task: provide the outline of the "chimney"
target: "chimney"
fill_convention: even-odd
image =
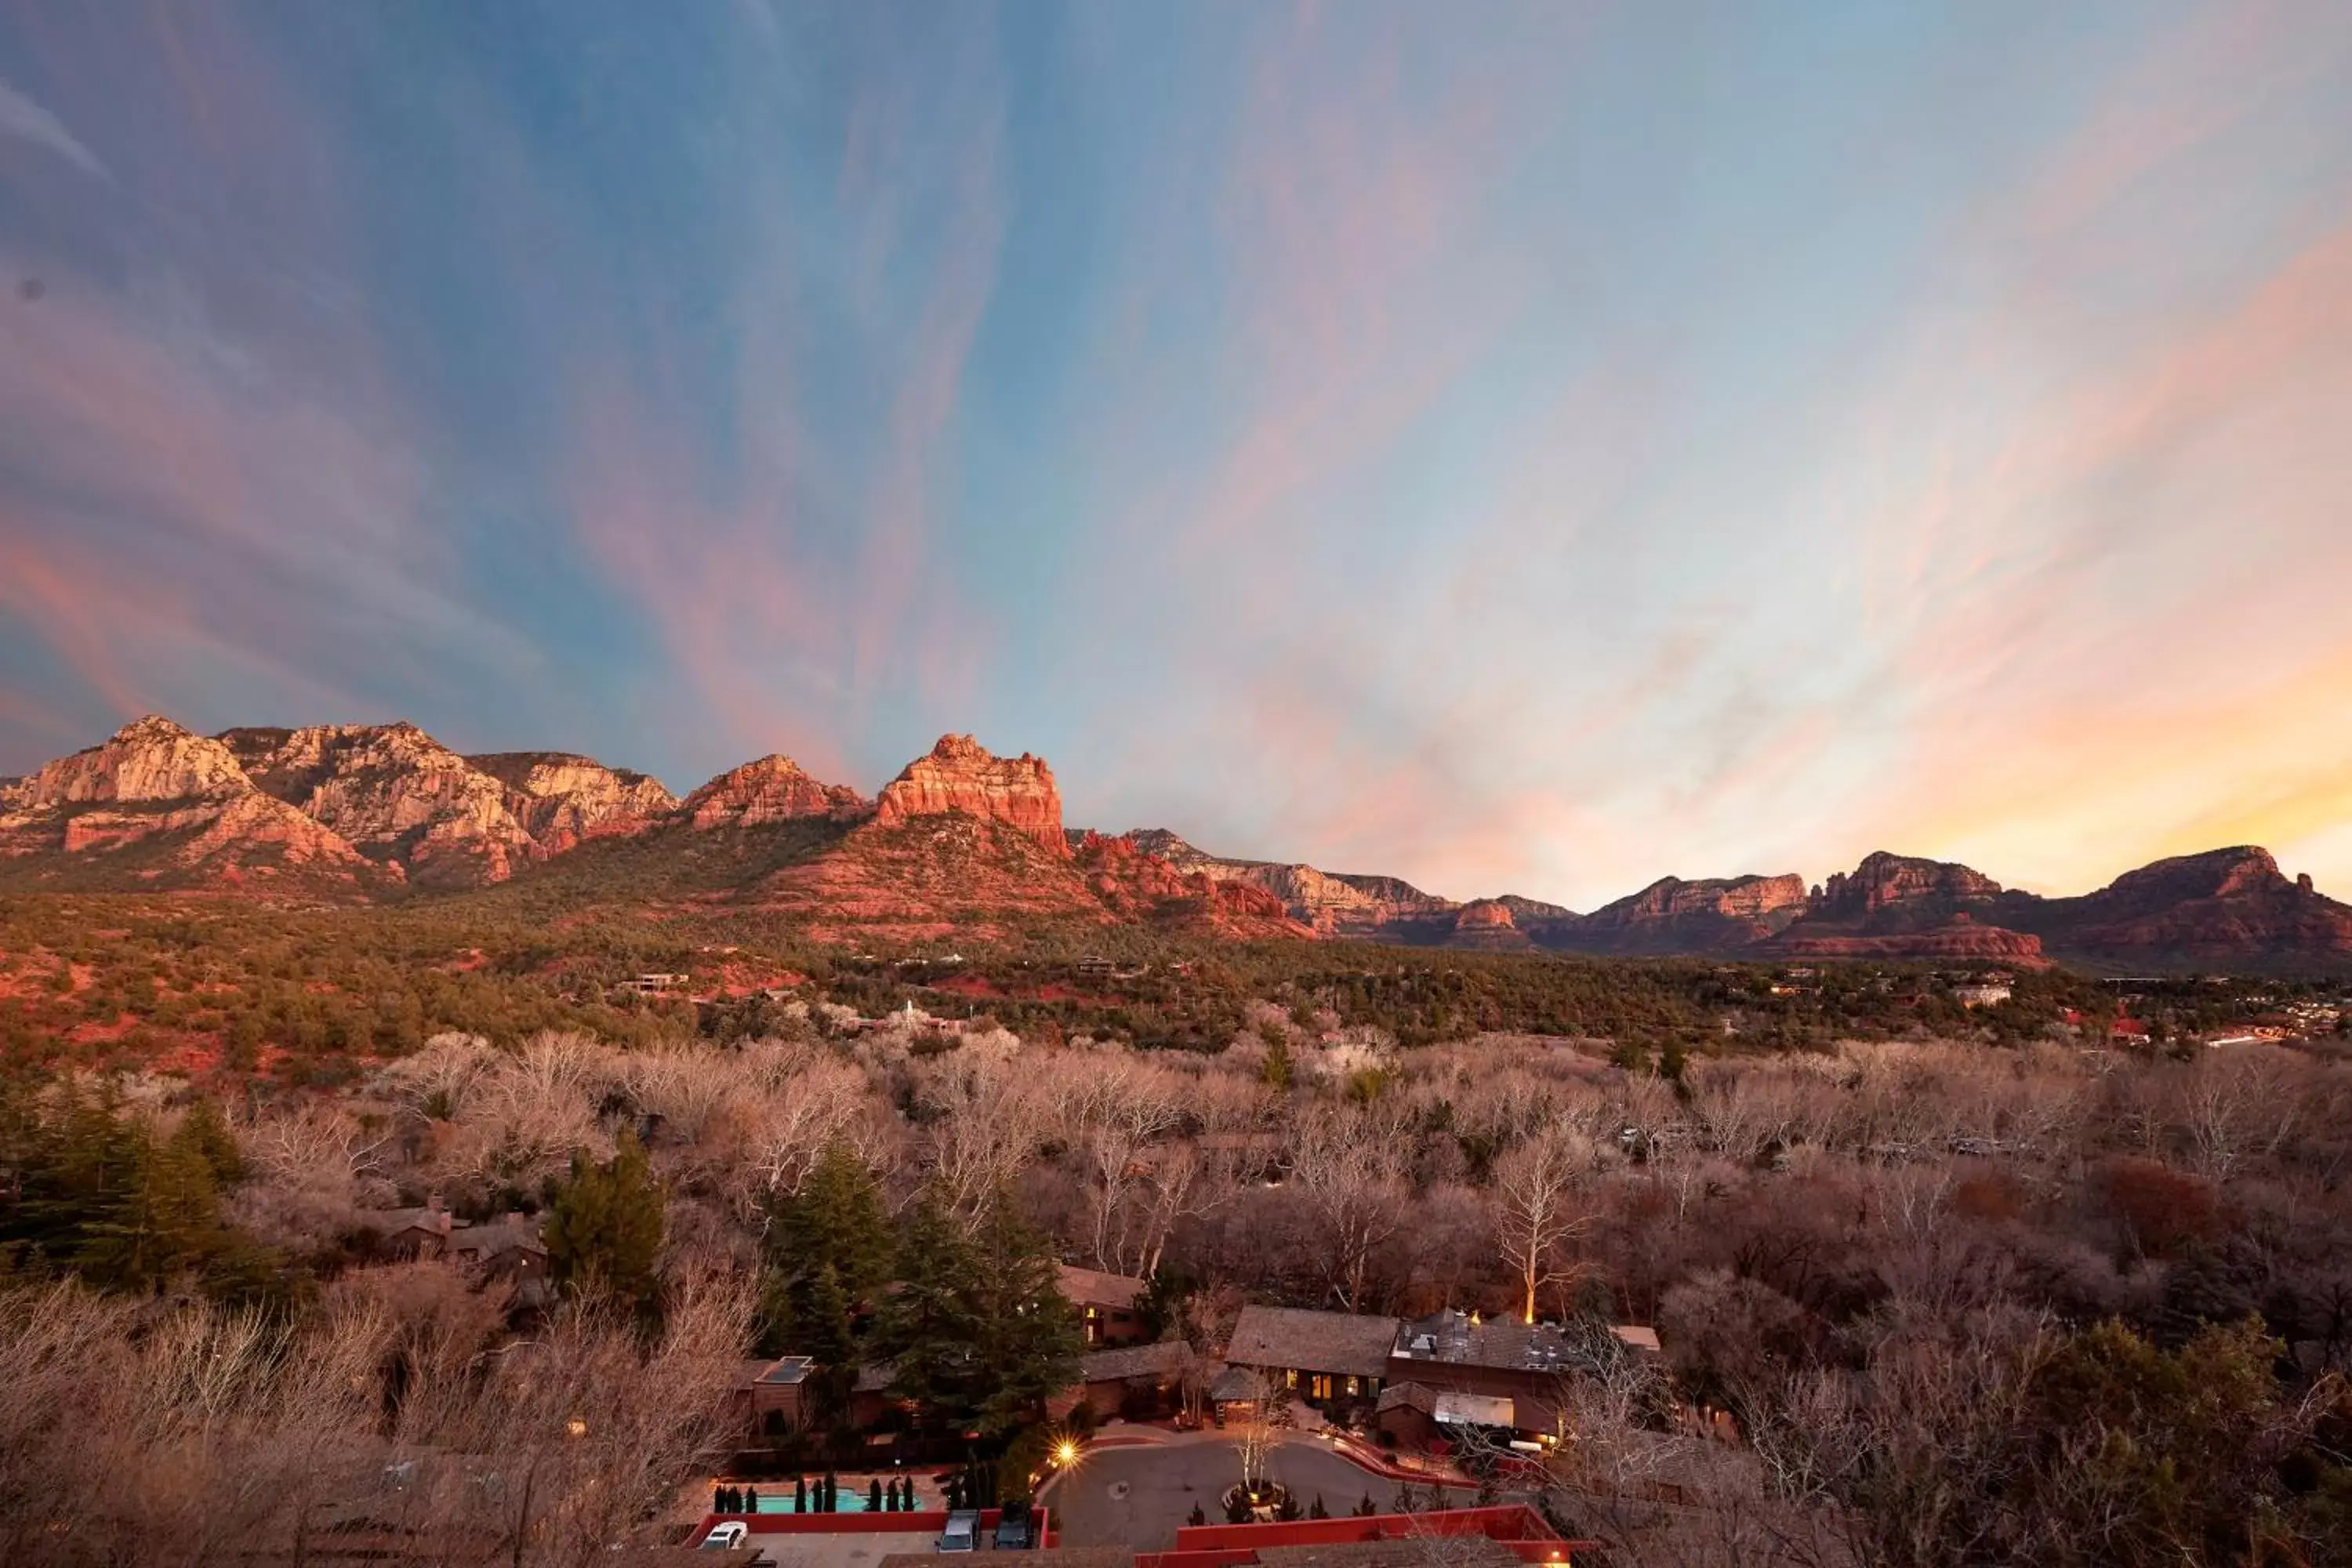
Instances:
[[[2310,893],[2314,891],[2314,882],[2311,874],[2307,873],[2299,874],[2296,879],[2298,889],[2305,893]]]

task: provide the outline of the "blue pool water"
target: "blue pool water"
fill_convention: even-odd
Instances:
[[[790,1514],[797,1511],[793,1489],[788,1483],[772,1492],[766,1488],[760,1489],[758,1512],[764,1514]],[[838,1495],[836,1511],[841,1513],[862,1512],[867,1510],[867,1493],[862,1486],[854,1490],[844,1481]],[[915,1504],[917,1510],[928,1507],[918,1487]],[[816,1511],[813,1496],[809,1511]]]

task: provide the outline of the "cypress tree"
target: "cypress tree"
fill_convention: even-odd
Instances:
[[[881,1482],[878,1478],[870,1481],[867,1497],[867,1510],[877,1512],[882,1511]]]

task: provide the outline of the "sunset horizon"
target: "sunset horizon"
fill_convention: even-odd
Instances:
[[[1662,877],[1849,868],[1874,848],[1963,862],[2029,890],[2077,893],[2151,859],[2246,843],[2352,892],[2352,637],[2340,612],[2352,455],[2336,435],[2352,367],[2352,17],[2325,5],[1721,8],[1696,26],[1640,6],[1024,8],[778,7],[747,2],[653,18],[631,7],[21,9],[0,27],[0,769],[19,775],[152,710],[195,728],[412,721],[458,752],[551,748],[653,773],[677,791],[772,751],[869,792],[943,731],[1053,760],[1076,823],[1175,828],[1223,854],[1391,874],[1458,898],[1502,889],[1586,910]]]

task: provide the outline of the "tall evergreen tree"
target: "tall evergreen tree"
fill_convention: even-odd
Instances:
[[[658,1263],[665,1228],[665,1194],[661,1184],[652,1174],[645,1150],[634,1136],[624,1132],[612,1160],[598,1163],[579,1153],[574,1155],[570,1180],[557,1196],[545,1232],[551,1271],[557,1282],[577,1291],[599,1291],[648,1314],[658,1305]]]

